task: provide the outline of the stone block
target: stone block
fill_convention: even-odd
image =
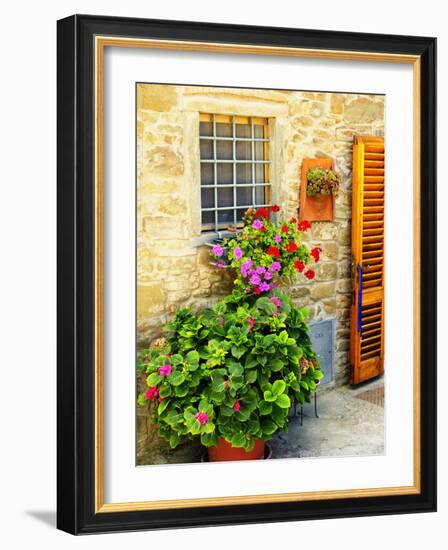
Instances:
[[[330,282],[314,282],[310,288],[310,294],[312,299],[316,301],[321,299],[333,296],[336,288],[336,284],[335,280]]]
[[[382,120],[384,116],[384,106],[381,102],[374,101],[370,98],[364,96],[356,99],[347,104],[346,104],[344,112],[344,120],[350,123],[356,122],[357,123],[370,123],[376,120],[380,119]]]
[[[171,147],[167,145],[165,146],[157,146],[150,149],[146,152],[146,166],[148,171],[153,175],[172,176],[181,176],[184,172],[184,164],[182,155]]]
[[[323,262],[318,264],[316,269],[317,277],[318,281],[328,281],[336,279],[338,274],[338,264],[335,262]]]
[[[137,284],[137,315],[139,319],[145,318],[149,315],[152,315],[160,313],[164,310],[164,306],[166,297],[159,282],[154,284]]]
[[[153,111],[162,112],[169,111],[177,105],[178,91],[178,87],[171,85],[137,84],[137,109],[147,109]]]

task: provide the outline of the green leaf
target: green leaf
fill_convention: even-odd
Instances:
[[[174,389],[174,390],[176,397],[184,397],[188,394],[189,390],[188,384],[181,384],[180,386],[176,386]]]
[[[276,396],[274,396],[272,392],[270,390],[266,390],[264,393],[264,400],[268,402],[273,402],[276,400]]]
[[[290,398],[284,393],[277,397],[276,402],[275,400],[276,405],[284,409],[289,409],[291,405]]]
[[[218,435],[215,433],[202,433],[200,437],[202,445],[203,445],[207,447],[213,446],[217,446],[218,444]]]
[[[305,390],[309,391],[309,387],[308,383],[304,380],[300,380],[300,384]]]
[[[243,356],[246,351],[246,349],[242,346],[238,347],[234,345],[233,345],[231,349],[231,352],[234,357],[238,359]]]
[[[232,435],[231,442],[232,446],[238,448],[244,447],[244,446],[246,442],[246,438],[245,434],[241,433],[236,433]]]
[[[268,359],[266,355],[262,355],[258,356],[258,363],[262,365],[262,366],[266,365]]]
[[[256,367],[258,363],[257,357],[251,354],[249,354],[246,358],[245,364],[245,368],[248,369],[250,369]]]
[[[147,401],[145,395],[145,393],[140,393],[138,396],[137,401],[138,405],[142,407],[146,406]]]
[[[165,410],[169,404],[169,400],[164,400],[159,403],[157,411],[158,415],[161,415]]]
[[[184,382],[185,381],[185,377],[182,373],[178,371],[174,371],[167,377],[172,386],[178,386]]]
[[[279,371],[283,368],[284,364],[280,359],[274,359],[269,362],[269,366],[273,372],[275,372]]]
[[[270,435],[277,431],[278,427],[277,426],[273,421],[268,419],[264,419],[263,421],[262,419],[262,427],[263,433],[269,436]]]
[[[171,448],[175,448],[179,443],[180,441],[180,437],[175,433],[171,433],[170,437],[169,438],[169,443]]]
[[[320,380],[324,378],[324,374],[320,370],[316,370],[314,373],[314,377],[316,380]]]
[[[159,388],[159,395],[164,398],[169,397],[171,394],[172,389],[171,388],[169,385],[164,383],[165,384],[160,385]]]
[[[188,363],[198,363],[200,358],[199,355],[199,353],[195,350],[189,351],[185,358]]]
[[[146,381],[149,387],[150,386],[156,386],[162,379],[158,372],[154,372],[147,377]]]
[[[183,361],[182,355],[178,354],[174,354],[170,359],[170,361],[172,365],[176,365],[182,363]]]
[[[277,335],[271,334],[264,336],[263,341],[263,347],[268,347],[272,345],[275,342],[276,336]]]
[[[259,409],[260,415],[267,415],[271,414],[272,410],[272,403],[266,402],[265,400],[261,400],[259,403]]]
[[[243,368],[240,364],[236,363],[232,363],[229,367],[229,372],[232,377],[237,377],[242,376],[243,372],[244,372]]]
[[[283,393],[285,393],[284,392],[286,388],[286,383],[282,380],[277,380],[273,383],[272,390],[272,394],[276,397]]]
[[[245,378],[246,384],[253,384],[257,379],[257,374],[258,374],[256,370],[251,370],[246,373],[246,377]]]

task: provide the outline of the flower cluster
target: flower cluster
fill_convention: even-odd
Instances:
[[[315,248],[310,251],[306,245],[302,244],[302,233],[308,231],[312,225],[306,220],[299,221],[293,217],[289,220],[281,220],[277,223],[272,214],[277,214],[280,210],[279,205],[273,205],[268,208],[250,209],[246,212],[243,219],[245,224],[243,230],[235,237],[224,242],[230,264],[237,272],[235,284],[242,292],[258,295],[274,290],[280,277],[290,277],[296,273],[302,273],[308,279],[313,279],[315,275],[314,270],[306,267],[312,257],[316,263],[319,259],[320,248]],[[215,245],[212,249],[212,254],[217,261],[224,253],[223,246]]]

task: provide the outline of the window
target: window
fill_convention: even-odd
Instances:
[[[269,135],[268,118],[201,114],[200,119],[201,200],[202,230],[206,231],[223,229],[231,225],[241,225],[244,212],[250,207],[268,206],[270,196],[270,184]]]

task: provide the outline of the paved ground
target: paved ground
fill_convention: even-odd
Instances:
[[[363,456],[380,455],[384,453],[384,409],[382,405],[383,385],[383,378],[354,387],[347,386],[318,392],[318,419],[314,414],[314,400],[309,404],[305,404],[304,409],[303,425],[300,425],[300,417],[290,418],[288,432],[279,434],[269,443],[273,450],[273,458],[348,456]]]

